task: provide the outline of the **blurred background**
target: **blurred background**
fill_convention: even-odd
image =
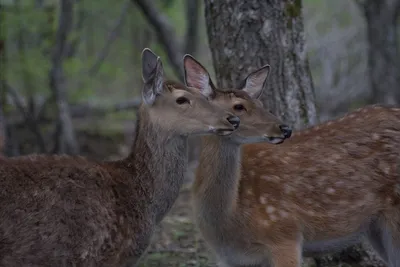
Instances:
[[[135,111],[141,101],[139,93],[142,87],[140,60],[142,48],[149,47],[162,58],[168,79],[182,80],[182,57],[186,52],[194,55],[209,71],[214,81],[221,87],[232,87],[251,71],[267,63],[273,68],[263,98],[267,108],[298,129],[334,118],[354,109],[368,104],[381,103],[398,105],[400,101],[399,26],[400,0],[277,0],[271,1],[145,0],[0,0],[0,139],[4,140],[1,152],[8,157],[34,153],[57,153],[80,154],[93,159],[116,159],[126,156],[129,152],[135,126]],[[193,175],[189,176],[173,209],[160,226],[148,254],[143,260],[140,266],[215,266],[215,261],[201,239],[191,219],[188,192]],[[305,265],[334,266],[345,264],[352,266],[382,266],[375,256],[358,247],[327,257],[306,260]],[[198,150],[197,140],[191,140],[191,169],[195,169]]]

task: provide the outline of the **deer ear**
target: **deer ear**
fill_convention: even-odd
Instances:
[[[153,76],[154,71],[156,68],[158,56],[148,48],[145,48],[142,52],[142,78],[145,83],[149,81]]]
[[[184,67],[184,78],[186,86],[195,88],[199,90],[204,96],[209,97],[213,95],[214,91],[211,79],[208,72],[192,55],[186,54],[183,59]]]
[[[270,70],[270,66],[268,65],[264,65],[264,66],[257,70],[251,73],[245,78],[244,83],[244,88],[240,88],[247,93],[254,99],[258,99],[261,95],[263,91],[265,82],[269,74]]]
[[[142,53],[142,76],[144,84],[142,91],[142,101],[148,105],[152,105],[155,100],[157,95],[161,94],[163,87],[163,68],[161,60],[158,56],[149,49],[145,48]]]

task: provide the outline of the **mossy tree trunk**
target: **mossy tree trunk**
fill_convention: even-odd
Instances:
[[[224,1],[220,0],[205,0],[205,13],[210,46],[218,85],[222,87],[233,87],[249,73],[265,64],[271,64],[271,72],[262,98],[265,106],[290,125],[298,129],[316,123],[318,118],[316,112],[314,90],[306,55],[301,0],[274,0],[270,1],[252,0],[245,1],[239,0]]]

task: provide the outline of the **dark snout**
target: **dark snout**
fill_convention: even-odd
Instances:
[[[239,117],[233,115],[229,115],[227,119],[229,123],[233,125],[236,130],[238,128],[240,124],[240,120]]]
[[[285,125],[280,125],[279,127],[282,133],[285,138],[290,138],[291,134],[292,134],[292,130],[289,126]]]

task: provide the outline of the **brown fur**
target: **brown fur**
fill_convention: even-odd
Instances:
[[[194,211],[201,233],[220,259],[222,266],[255,266],[300,267],[302,252],[309,256],[326,252],[334,251],[359,242],[363,238],[367,238],[379,255],[392,267],[400,266],[400,199],[399,195],[400,133],[400,108],[376,106],[368,106],[338,119],[296,133],[279,146],[266,143],[248,144],[241,147],[240,143],[234,141],[241,128],[261,118],[255,114],[240,114],[232,111],[241,118],[241,125],[235,133],[228,137],[204,137],[200,160],[193,189]],[[221,103],[220,94],[212,100]],[[226,102],[226,107],[233,104]]]
[[[109,162],[90,161],[82,157],[34,155],[4,159],[0,163],[0,266],[43,266],[134,266],[148,246],[155,226],[166,214],[177,197],[183,180],[187,162],[187,135],[199,133],[215,133],[209,129],[231,131],[235,128],[227,121],[230,114],[210,104],[203,95],[193,89],[186,90],[185,86],[170,82],[166,82],[159,88],[162,77],[161,61],[148,50],[144,56],[145,66],[143,78],[145,82],[143,93],[144,102],[139,109],[136,134],[131,154],[125,159]],[[190,103],[178,105],[176,100],[184,95]]]

